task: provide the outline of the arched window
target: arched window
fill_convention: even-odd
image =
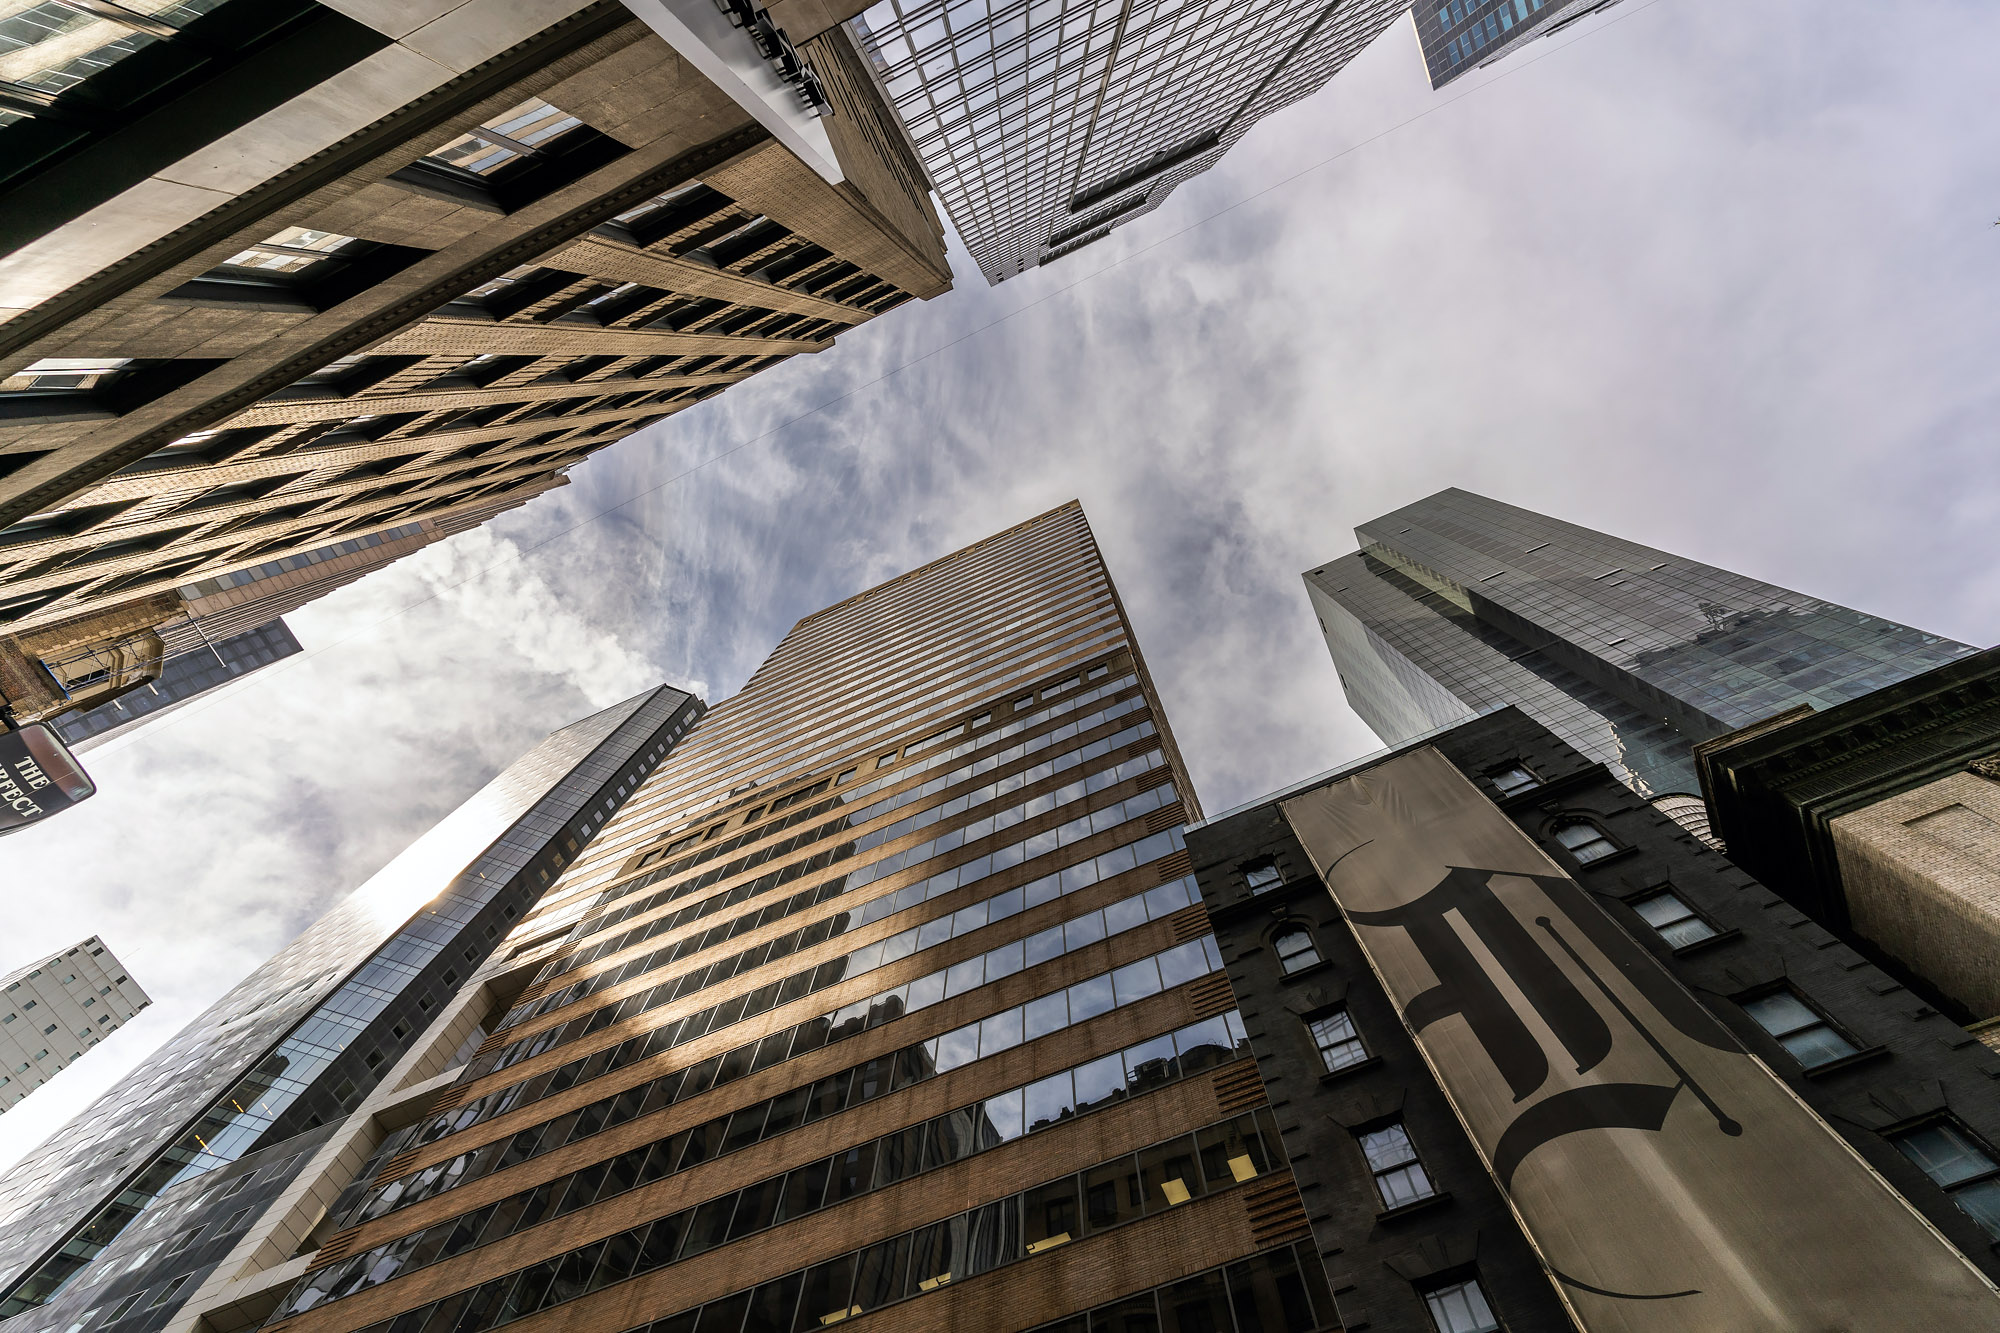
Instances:
[[[1558,822],[1553,831],[1554,837],[1580,865],[1586,865],[1611,855],[1620,849],[1601,828],[1591,821],[1583,818],[1571,818]]]
[[[1322,961],[1311,936],[1305,928],[1298,926],[1291,926],[1280,932],[1273,941],[1274,948],[1285,973],[1291,974],[1315,965]]]

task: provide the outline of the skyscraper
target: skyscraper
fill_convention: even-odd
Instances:
[[[1317,1262],[1294,1247],[1306,1225],[1187,872],[1179,831],[1193,800],[1120,605],[1080,509],[1071,504],[800,620],[738,695],[716,706],[515,935],[548,943],[516,960],[532,976],[475,1054],[406,1128],[386,1138],[326,1219],[320,1250],[264,1326],[301,1332],[383,1326],[477,1330],[535,1317],[540,1328],[808,1330],[907,1302],[889,1326],[977,1328],[1153,1328],[1162,1304],[1209,1329],[1317,1329],[1333,1318]]]
[[[631,791],[620,777],[618,811],[477,968],[443,985],[362,1087],[248,1143],[209,1134],[232,1158],[164,1189],[52,1302],[21,1316],[20,1331],[202,1329],[486,1328],[542,1311],[547,1328],[810,1329],[894,1303],[928,1327],[1141,1328],[1163,1308],[1239,1333],[1329,1327],[1333,1308],[1304,1219],[1180,845],[1194,798],[1083,512],[1072,503],[800,620],[738,695],[720,704]],[[125,1141],[108,1113],[79,1120],[78,1176]],[[74,1178],[38,1166],[13,1191],[19,1210],[68,1193]],[[51,1254],[68,1233],[52,1223],[10,1253]],[[153,1096],[150,1072],[99,1112]],[[148,1069],[168,1072],[191,1051],[185,1038]],[[215,1012],[239,1013],[247,986]]]
[[[955,228],[991,284],[1065,256],[1158,207],[1180,182],[1209,169],[1262,118],[1314,92],[1407,10],[1409,0],[1284,0],[1272,6],[1221,0],[1090,3],[1085,0],[879,0],[850,22]],[[780,0],[771,12],[798,34],[865,8],[852,0]]]
[[[161,1329],[241,1240],[253,1214],[311,1189],[299,1176],[390,1072],[427,1058],[441,1063],[459,1043],[478,1041],[476,1015],[443,1051],[412,1052],[419,1036],[464,991],[467,980],[698,717],[703,704],[684,692],[662,686],[563,728],[521,758],[213,1006],[8,1174],[0,1189],[0,1318],[18,1330],[96,1323],[135,1289],[146,1294],[145,1311],[120,1329]]]
[[[13,1106],[152,1002],[100,940],[93,936],[62,952],[29,963],[0,978],[0,1111]]]
[[[8,72],[0,86],[0,630],[32,641],[25,673],[0,668],[0,698],[24,721],[71,702],[37,689],[43,665],[83,708],[159,669],[162,638],[199,614],[178,590],[360,539],[396,556],[558,487],[578,459],[913,298],[943,292],[951,276],[920,171],[845,33],[770,57],[705,0],[561,0],[524,9],[505,0],[334,9],[305,0],[197,0],[138,9],[50,0],[5,21]],[[108,688],[82,689],[65,664],[93,654],[116,663]]]
[[[1490,63],[1538,37],[1549,36],[1590,15],[1612,7],[1620,0],[1441,0],[1416,0],[1412,7],[1412,17],[1433,89],[1440,88],[1474,69]]]
[[[75,752],[83,752],[135,727],[142,721],[169,711],[217,687],[302,650],[300,643],[281,619],[245,632],[166,658],[158,679],[87,711],[62,714],[50,725]]]
[[[1514,704],[1639,792],[1683,819],[1701,810],[1691,746],[1797,705],[1831,706],[1969,654],[1971,647],[1897,623],[1454,488],[1357,527],[1361,550],[1307,572],[1303,578],[1351,706],[1385,742],[1395,744],[1493,708]]]

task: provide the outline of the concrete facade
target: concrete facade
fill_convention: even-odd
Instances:
[[[65,951],[37,961],[0,978],[0,1112],[16,1104],[148,1005],[151,998],[125,973],[122,963],[94,936]]]

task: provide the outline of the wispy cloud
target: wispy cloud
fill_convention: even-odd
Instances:
[[[1981,644],[2000,638],[1999,481],[1988,437],[2000,398],[2000,243],[1990,170],[2000,151],[1988,90],[2000,15],[1973,0],[1898,8],[1890,41],[1881,9],[1850,2],[1630,1],[1487,72],[1448,106],[1423,83],[1407,27],[1398,25],[1321,94],[1274,118],[1154,215],[1061,263],[991,290],[975,277],[592,458],[560,492],[328,598],[293,619],[308,648],[332,645],[91,758],[103,794],[58,822],[0,845],[13,958],[102,934],[161,1003],[0,1122],[0,1161],[12,1159],[549,729],[662,678],[726,696],[800,615],[1073,496],[1085,502],[1209,807],[1219,809],[1375,745],[1344,705],[1297,575],[1352,546],[1352,525],[1446,485],[1461,485]],[[644,497],[553,541],[564,528],[645,491]]]

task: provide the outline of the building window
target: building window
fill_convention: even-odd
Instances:
[[[130,358],[47,358],[36,361],[0,379],[0,391],[9,392],[87,391],[100,387],[132,364]]]
[[[540,145],[554,137],[581,124],[579,120],[538,99],[531,99],[434,151],[428,159],[482,176],[519,157],[536,155]]]
[[[1857,1048],[1822,1016],[1789,991],[1779,991],[1743,1002],[1743,1009],[1806,1069],[1812,1069],[1857,1053]]]
[[[1541,785],[1541,781],[1532,771],[1517,763],[1511,763],[1487,773],[1488,779],[1502,795],[1512,795]]]
[[[354,238],[333,233],[294,226],[286,228],[225,260],[222,268],[243,271],[249,275],[279,274],[296,275],[325,261],[335,252],[355,242]]]
[[[1276,887],[1282,882],[1282,876],[1273,858],[1262,858],[1242,866],[1241,871],[1248,886],[1253,893],[1260,893]]]
[[[1670,891],[1660,891],[1634,901],[1631,905],[1641,918],[1672,947],[1678,949],[1715,938],[1719,932]]]
[[[1553,830],[1554,837],[1579,865],[1587,865],[1611,855],[1620,850],[1607,834],[1592,821],[1579,818],[1571,818],[1558,823]]]
[[[1368,1053],[1346,1009],[1342,1008],[1306,1020],[1326,1071],[1331,1073],[1360,1064],[1368,1059]]]
[[[1281,931],[1275,938],[1273,944],[1284,973],[1292,974],[1314,966],[1322,961],[1309,932],[1301,926],[1292,926]]]
[[[1360,1133],[1357,1137],[1374,1179],[1374,1183],[1385,1209],[1398,1208],[1435,1196],[1436,1190],[1421,1164],[1407,1131],[1399,1121],[1374,1130]]]
[[[1422,1293],[1427,1310],[1439,1333],[1499,1333],[1502,1327],[1476,1278],[1468,1277],[1430,1288]]]
[[[1993,1237],[2000,1240],[2000,1164],[1956,1125],[1940,1121],[1892,1137],[1896,1147],[1950,1195],[1955,1205],[1979,1223]]]

